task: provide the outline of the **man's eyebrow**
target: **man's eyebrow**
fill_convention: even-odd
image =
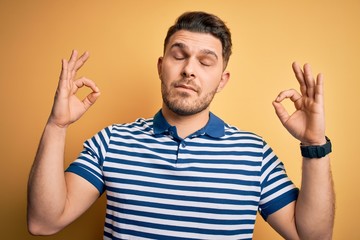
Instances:
[[[206,55],[211,55],[215,57],[217,60],[218,58],[217,54],[213,51],[208,49],[204,49],[200,51],[202,52],[202,53]]]
[[[181,49],[187,49],[188,47],[183,43],[179,42],[175,42],[175,43],[171,45],[170,49],[177,47]]]
[[[179,42],[175,42],[175,43],[171,45],[170,49],[177,48],[181,48],[179,49],[184,50],[188,49],[188,46],[186,44]],[[217,59],[218,59],[218,55],[213,51],[208,49],[203,49],[199,51],[202,52],[200,53],[207,55],[211,55],[215,57]]]

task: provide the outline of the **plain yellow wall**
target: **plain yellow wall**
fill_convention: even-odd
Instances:
[[[82,148],[82,142],[107,125],[116,122],[129,122],[138,117],[151,117],[160,107],[161,99],[156,68],[157,59],[162,53],[163,39],[167,29],[182,12],[190,10],[203,10],[217,14],[227,22],[233,34],[233,54],[228,68],[231,72],[231,80],[226,89],[217,96],[211,110],[229,123],[262,135],[271,145],[286,165],[288,173],[299,187],[301,167],[298,142],[291,137],[281,125],[274,113],[271,103],[280,90],[298,87],[291,70],[291,64],[294,60],[311,63],[315,72],[323,72],[326,78],[325,87],[327,134],[333,141],[333,170],[337,200],[337,209],[334,239],[360,239],[359,226],[359,175],[360,162],[358,158],[360,116],[359,112],[360,0],[322,1],[296,1],[194,0],[171,1],[167,0],[122,1],[118,0],[92,1],[0,0],[0,88],[1,168],[0,229],[1,239],[37,239],[28,234],[26,228],[26,188],[28,175],[42,130],[50,111],[60,69],[61,59],[69,56],[71,49],[89,50],[92,56],[80,73],[96,81],[102,92],[102,96],[94,107],[78,122],[69,129],[65,166],[71,162]],[[103,196],[85,215],[59,234],[41,239],[102,239],[105,200]],[[258,217],[254,239],[282,239]]]

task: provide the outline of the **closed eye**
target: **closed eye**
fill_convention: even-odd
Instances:
[[[183,56],[174,56],[173,55],[174,59],[178,60],[182,60],[186,58]]]
[[[176,60],[184,60],[186,57],[186,53],[185,55],[182,51],[176,50],[174,51],[172,51],[171,56]]]
[[[205,56],[207,57],[203,57],[199,59],[200,64],[204,66],[211,66],[215,64],[216,63],[216,59],[211,58],[213,57]]]
[[[175,43],[171,46],[170,50],[171,56],[176,60],[183,60],[188,57],[186,52],[187,46],[182,43]]]
[[[204,66],[211,66],[211,63],[203,61],[200,61],[200,64]]]

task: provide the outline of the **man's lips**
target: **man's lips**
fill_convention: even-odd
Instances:
[[[193,86],[184,84],[177,84],[176,83],[175,88],[181,88],[194,91],[194,92],[198,92],[197,91]]]

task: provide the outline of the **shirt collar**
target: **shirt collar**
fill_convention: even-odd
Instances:
[[[205,134],[211,137],[215,138],[219,138],[225,135],[225,129],[224,131],[225,126],[224,121],[217,117],[217,116],[210,112],[209,116],[209,120],[205,127],[199,130],[195,133],[192,135],[200,135]],[[153,121],[153,126],[155,135],[158,134],[163,134],[169,131],[169,130],[172,126],[167,122],[163,115],[161,110],[155,114]]]

